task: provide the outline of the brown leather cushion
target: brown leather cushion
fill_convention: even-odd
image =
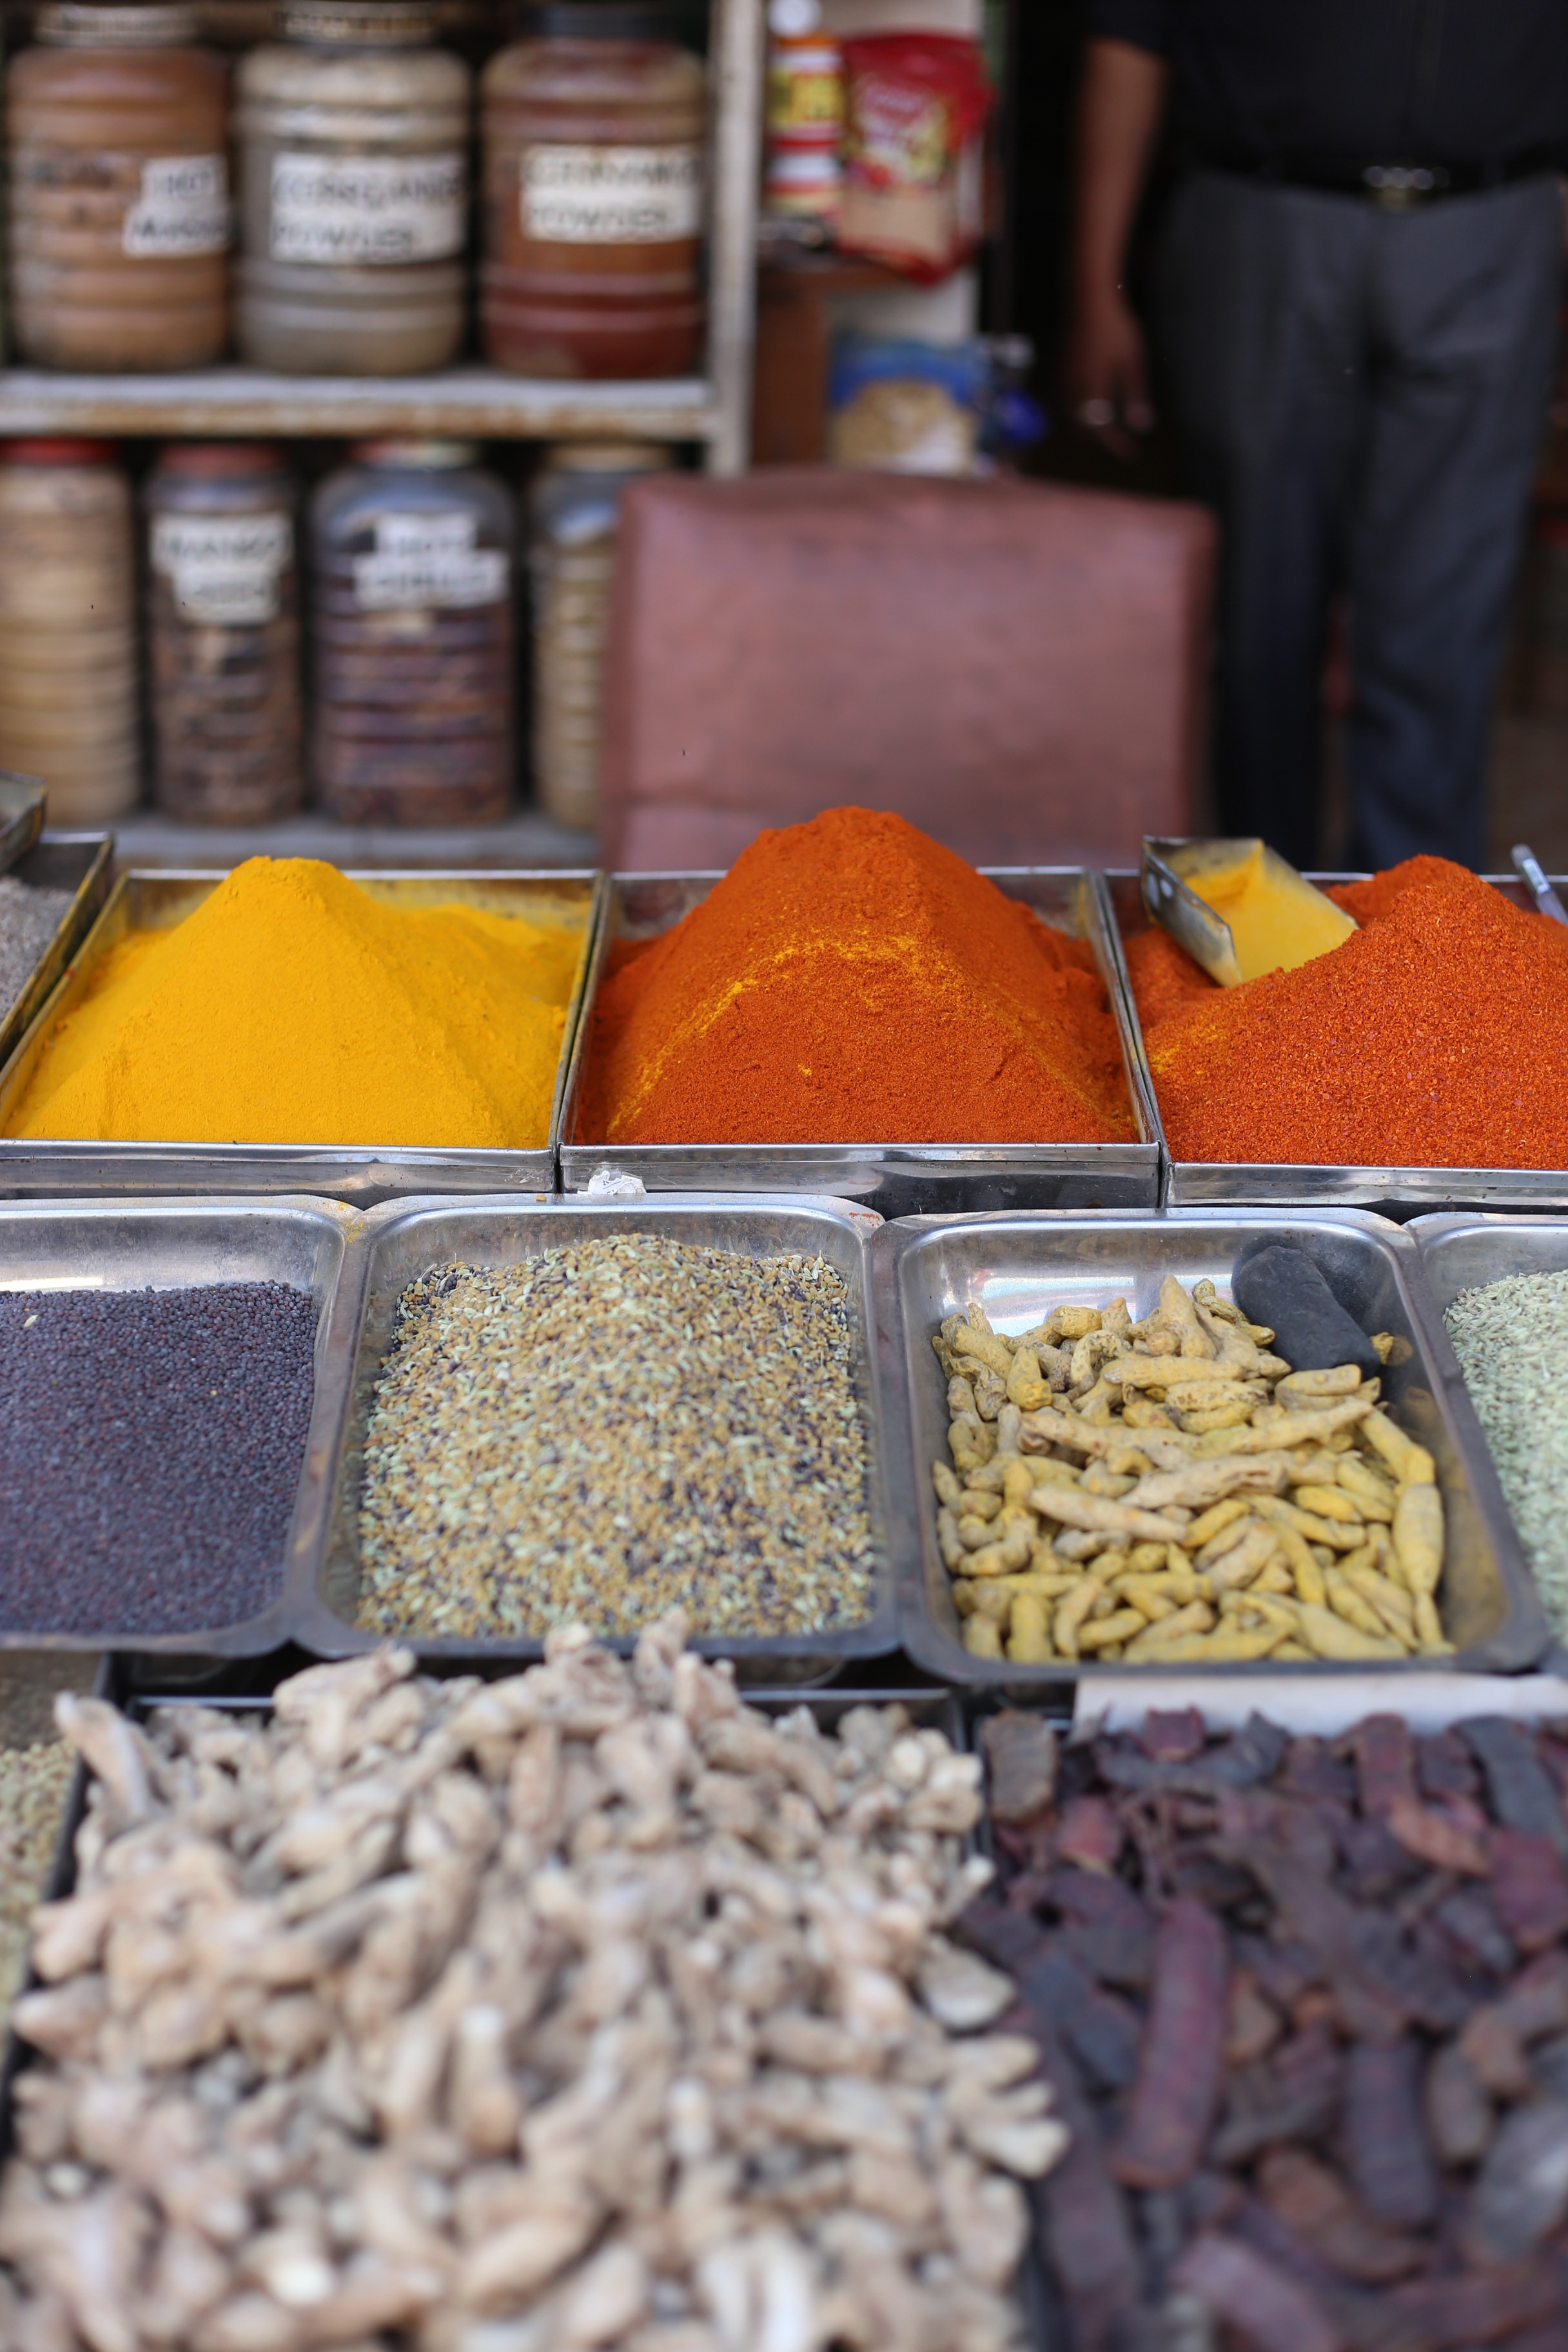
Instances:
[[[900,812],[977,863],[1135,862],[1142,834],[1190,831],[1204,703],[1214,531],[1197,508],[1034,484],[952,481],[811,467],[772,468],[735,481],[670,476],[637,484],[624,500],[607,679],[601,832],[604,862],[623,871],[727,866],[758,832],[846,802]]]

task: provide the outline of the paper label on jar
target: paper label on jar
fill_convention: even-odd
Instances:
[[[623,244],[673,242],[696,237],[701,229],[702,152],[695,145],[624,146],[537,144],[524,150],[521,168],[521,211],[523,234],[531,239],[556,243]]]
[[[127,256],[140,258],[186,257],[226,251],[232,235],[226,160],[222,154],[148,160],[142,163],[141,194],[123,217],[122,247]]]
[[[386,515],[377,519],[374,551],[354,556],[353,572],[356,600],[363,610],[477,607],[503,601],[508,590],[508,559],[504,551],[477,547],[477,518],[462,513]]]
[[[447,257],[462,251],[466,234],[467,173],[464,155],[457,152],[401,158],[281,152],[273,156],[271,174],[270,254],[275,261],[311,265],[397,265]]]
[[[281,576],[294,555],[292,522],[287,514],[264,513],[237,517],[155,516],[152,526],[151,552],[152,570],[169,580],[179,616],[195,624],[232,626],[261,625],[274,619],[279,611]]]

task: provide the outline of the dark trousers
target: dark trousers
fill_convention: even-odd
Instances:
[[[1318,863],[1321,681],[1330,602],[1342,587],[1350,595],[1352,700],[1346,741],[1354,865],[1382,867],[1422,851],[1484,866],[1486,761],[1491,706],[1552,385],[1563,271],[1563,205],[1550,175],[1395,214],[1363,200],[1201,172],[1178,188],[1156,257],[1154,330],[1165,397],[1174,415],[1192,491],[1217,511],[1222,527],[1215,759],[1225,829],[1264,837],[1298,866]]]

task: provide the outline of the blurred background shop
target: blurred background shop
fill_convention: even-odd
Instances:
[[[5,8],[7,259],[0,428],[0,765],[46,777],[54,824],[112,824],[138,861],[208,863],[263,847],[401,863],[723,863],[757,828],[848,797],[900,807],[977,856],[1128,859],[1144,830],[1195,830],[1210,817],[1205,745],[1214,548],[1161,425],[1113,459],[1060,397],[1080,16],[1066,0],[44,0]],[[1493,849],[1527,835],[1555,867],[1568,862],[1568,393],[1543,447],[1491,751]],[[1342,615],[1324,669],[1328,789],[1321,856],[1333,864],[1349,832],[1336,751],[1346,693]],[[1156,169],[1134,250],[1133,281],[1163,190]]]

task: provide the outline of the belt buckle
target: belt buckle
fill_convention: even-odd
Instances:
[[[1447,182],[1447,173],[1427,166],[1370,165],[1362,173],[1363,183],[1373,201],[1380,209],[1394,212],[1411,211],[1441,193]]]

